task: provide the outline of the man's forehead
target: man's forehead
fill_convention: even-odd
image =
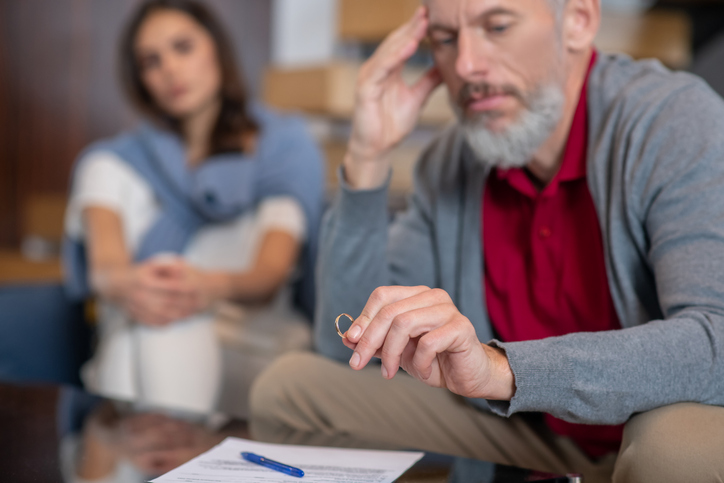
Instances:
[[[495,12],[530,13],[535,11],[548,12],[545,4],[549,0],[423,0],[423,4],[427,6],[430,20],[433,25],[440,24],[455,28],[461,21],[470,22]]]

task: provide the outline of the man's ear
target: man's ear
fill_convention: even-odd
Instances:
[[[570,51],[579,52],[587,49],[592,45],[599,28],[601,19],[600,0],[568,0],[563,13],[562,23],[563,43],[564,47]]]

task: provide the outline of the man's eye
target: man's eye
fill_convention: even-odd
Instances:
[[[431,42],[435,45],[440,46],[450,46],[455,44],[456,38],[453,36],[447,36],[443,37],[433,37]]]
[[[506,32],[509,28],[510,24],[505,23],[507,24],[498,24],[492,25],[488,28],[490,32],[498,34]]]

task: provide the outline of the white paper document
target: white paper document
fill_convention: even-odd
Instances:
[[[310,483],[391,483],[425,455],[419,452],[364,450],[270,444],[229,437],[212,449],[172,471],[152,481],[156,483],[234,483],[241,482]],[[302,478],[292,477],[242,459],[241,452],[251,452],[303,470],[305,474]]]

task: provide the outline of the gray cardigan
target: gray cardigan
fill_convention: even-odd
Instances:
[[[601,227],[609,286],[623,330],[592,333],[578,333],[532,341],[505,343],[491,340],[506,351],[518,388],[511,402],[472,400],[474,404],[503,415],[524,411],[542,411],[572,422],[602,424],[624,423],[632,414],[685,400],[724,406],[724,113],[724,103],[702,80],[684,73],[671,73],[655,61],[636,62],[626,57],[600,54],[589,77],[587,179]],[[388,225],[387,188],[355,192],[344,186],[324,220],[318,271],[318,291],[315,342],[320,353],[345,362],[351,355],[336,333],[332,323],[339,313],[359,314],[372,290],[381,285],[424,285],[446,289],[462,313],[471,320],[481,341],[490,341],[494,336],[486,311],[482,284],[481,197],[489,167],[473,158],[457,126],[450,127],[425,151],[416,168],[415,186],[408,210]]]

